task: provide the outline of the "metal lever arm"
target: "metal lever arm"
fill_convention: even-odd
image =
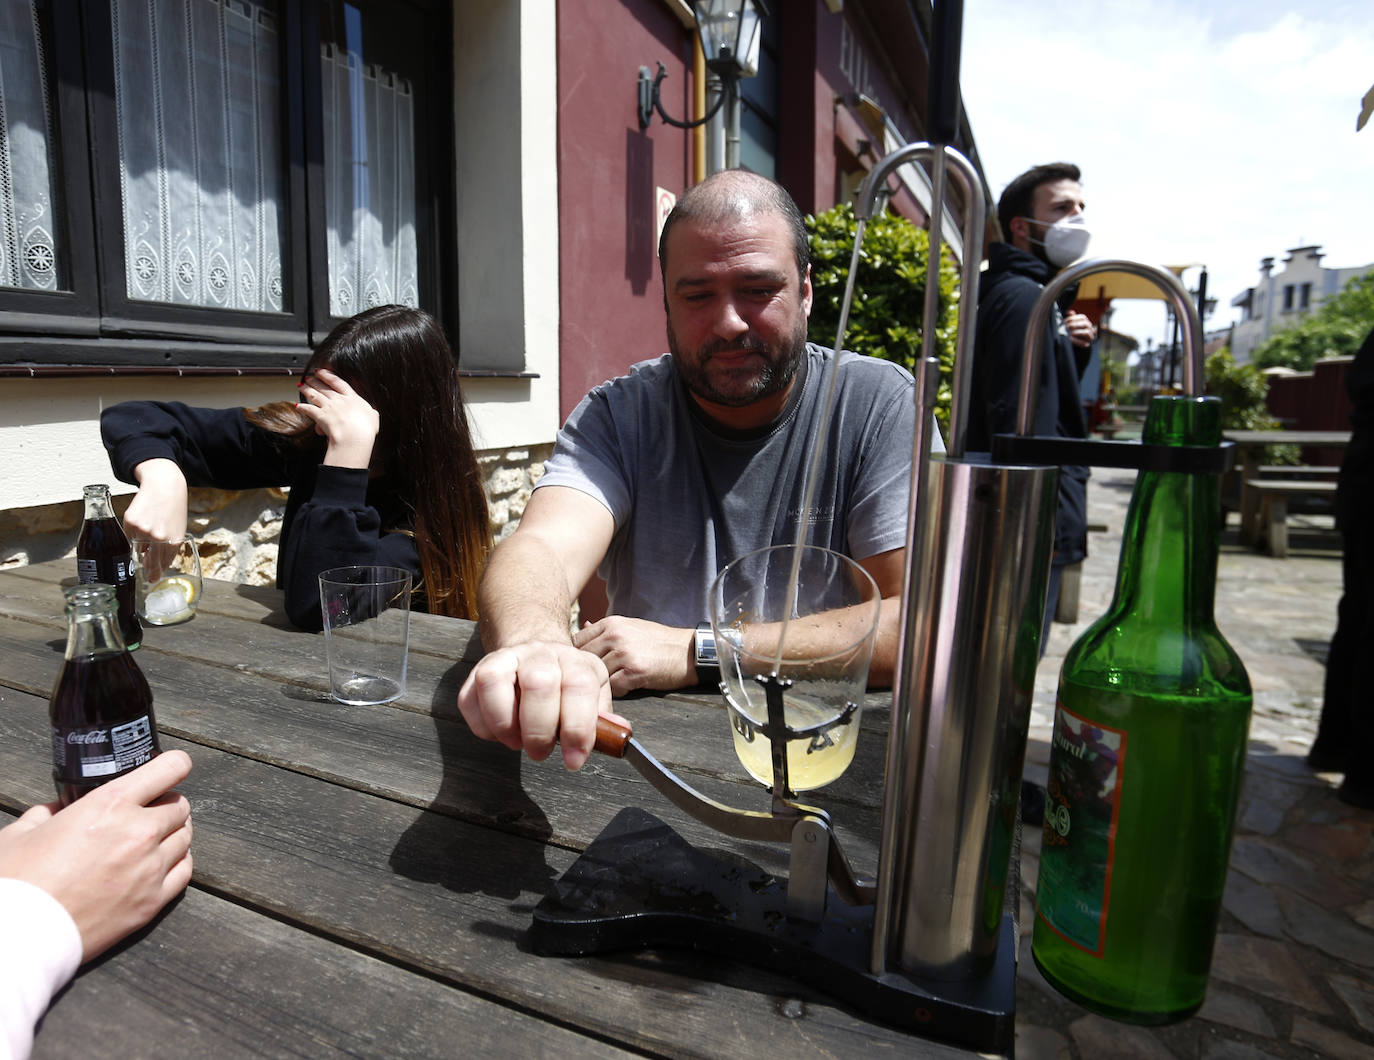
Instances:
[[[872,903],[876,889],[871,882],[857,878],[834,837],[828,814],[822,809],[784,800],[774,800],[773,814],[743,810],[721,803],[695,790],[660,763],[633,738],[632,730],[603,716],[598,717],[595,750],[612,757],[626,760],[675,806],[714,830],[740,839],[791,843],[796,824],[804,817],[819,819],[831,835],[827,862],[828,876],[838,896],[849,905]]]
[[[790,842],[792,830],[800,814],[778,815],[739,809],[719,802],[695,790],[660,763],[633,738],[632,730],[604,717],[598,717],[595,750],[612,757],[625,759],[666,798],[698,821],[721,833],[743,839],[780,842]]]

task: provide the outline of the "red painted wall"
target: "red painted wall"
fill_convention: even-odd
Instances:
[[[638,127],[635,84],[637,68],[663,62],[669,72],[661,90],[665,110],[678,119],[690,117],[692,37],[662,0],[558,0],[558,41],[560,264],[560,406],[564,418],[591,387],[667,350],[656,252],[655,187],[680,195],[690,184],[692,134],[663,124],[657,117],[646,131]],[[917,135],[898,88],[883,73],[895,63],[913,61],[908,54],[883,58],[882,41],[870,40],[870,23],[851,10],[832,15],[822,0],[787,0],[774,6],[779,20],[779,89],[777,177],[805,213],[824,210],[836,204],[841,172],[870,168],[877,155],[854,156],[857,124],[850,115],[837,131],[835,98],[862,91],[880,103],[909,140]],[[913,198],[904,214],[924,220]]]
[[[680,196],[690,181],[690,135],[655,120],[648,130],[639,130],[634,77],[641,64],[653,71],[661,60],[669,72],[661,88],[664,109],[679,120],[689,116],[691,37],[660,0],[558,0],[558,32],[561,408],[564,418],[591,387],[624,372],[631,363],[667,352],[661,286],[657,265],[654,190],[660,186]]]

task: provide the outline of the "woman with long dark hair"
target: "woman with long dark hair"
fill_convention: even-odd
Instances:
[[[117,477],[140,486],[123,519],[131,535],[171,541],[185,535],[188,485],[235,489],[290,486],[280,535],[277,582],[285,591],[287,616],[306,630],[322,628],[317,574],[336,565],[369,564],[399,566],[414,573],[416,586],[413,606],[434,613],[475,619],[477,583],[491,542],[486,501],[464,408],[455,359],[437,323],[423,311],[390,304],[365,311],[339,324],[316,350],[302,373],[298,403],[280,402],[253,409],[200,409],[173,402],[128,402],[111,407],[102,414],[102,435]]]

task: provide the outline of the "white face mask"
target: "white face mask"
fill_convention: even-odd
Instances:
[[[1086,253],[1091,240],[1091,233],[1082,214],[1062,219],[1048,226],[1043,241],[1030,236],[1030,241],[1044,246],[1046,257],[1051,264],[1061,268],[1081,259]],[[1044,224],[1028,217],[1026,220],[1039,224]]]

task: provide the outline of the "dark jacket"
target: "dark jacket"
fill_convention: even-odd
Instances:
[[[242,408],[218,409],[192,408],[178,402],[125,402],[104,410],[100,427],[115,475],[124,482],[135,482],[133,468],[142,461],[159,457],[175,461],[190,485],[234,490],[290,486],[278,544],[277,586],[285,591],[285,610],[292,624],[309,631],[322,629],[318,576],[323,570],[346,565],[387,565],[409,569],[417,586],[422,573],[412,532],[413,516],[395,496],[383,478],[371,479],[367,470],[322,466],[324,439],[310,438],[302,445],[249,424]],[[423,596],[417,593],[411,608],[424,609]]]
[[[981,280],[968,420],[967,447],[970,451],[989,451],[993,434],[1015,433],[1025,332],[1032,307],[1055,272],[1040,259],[1007,243],[990,244],[989,265]],[[1084,438],[1088,435],[1078,386],[1088,358],[1079,359],[1065,329],[1061,310],[1056,306],[1050,317],[1045,334],[1033,432],[1037,436]],[[1076,563],[1086,556],[1086,488],[1088,468],[1065,465],[1060,471],[1054,564]]]

